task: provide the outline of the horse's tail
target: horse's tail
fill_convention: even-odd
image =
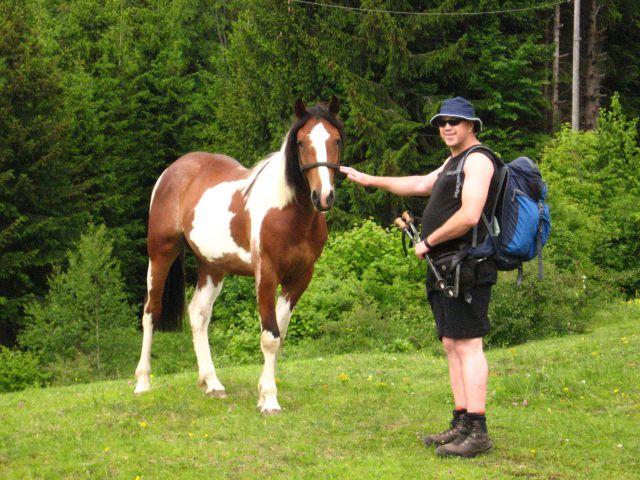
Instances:
[[[184,257],[184,248],[172,265],[168,274],[164,287],[162,302],[162,311],[158,325],[158,329],[162,331],[180,331],[182,328],[184,312],[185,298],[185,280]]]

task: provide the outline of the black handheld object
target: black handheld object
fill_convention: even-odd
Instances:
[[[406,211],[402,213],[402,215],[394,220],[394,224],[400,228],[403,233],[403,246],[406,256],[407,252],[405,240],[407,236],[414,246],[421,241],[415,223],[415,218],[410,212]],[[436,278],[436,288],[444,292],[448,297],[452,298],[458,295],[458,275],[455,276],[455,281],[454,286],[447,285],[446,281],[440,274],[429,255],[425,255],[425,259]]]

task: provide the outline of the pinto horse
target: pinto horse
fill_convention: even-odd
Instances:
[[[300,99],[295,104],[296,120],[287,134],[280,150],[248,169],[228,156],[198,152],[186,154],[167,168],[156,182],[151,198],[148,229],[148,257],[147,292],[142,319],[143,337],[141,356],[136,371],[136,395],[150,390],[150,359],[153,328],[177,330],[181,324],[184,305],[184,275],[183,262],[185,243],[195,253],[198,270],[197,287],[188,309],[199,373],[198,384],[210,397],[226,397],[225,388],[219,380],[210,353],[208,327],[214,302],[221,290],[225,274],[255,276],[257,302],[261,323],[260,345],[264,356],[264,366],[258,385],[259,395],[258,406],[263,414],[280,413],[275,380],[276,357],[285,338],[292,311],[311,279],[315,262],[319,258],[328,235],[324,213],[331,208],[334,200],[333,186],[335,174],[339,167],[342,148],[343,128],[338,118],[339,104],[335,96],[328,105],[320,104],[308,109]],[[282,287],[277,302],[275,298],[278,284]]]

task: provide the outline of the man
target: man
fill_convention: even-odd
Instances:
[[[473,239],[473,228],[477,225],[477,239],[482,240],[487,231],[480,219],[483,211],[489,212],[491,201],[497,193],[497,170],[491,153],[481,148],[468,153],[471,148],[480,144],[476,135],[482,128],[482,122],[475,114],[472,104],[460,96],[444,101],[439,113],[431,119],[431,125],[438,127],[441,138],[450,149],[451,155],[439,168],[424,176],[384,177],[367,175],[349,167],[340,167],[348,179],[364,186],[381,188],[399,196],[431,196],[423,215],[421,241],[415,247],[415,255],[423,259],[427,253],[432,259],[471,246]],[[442,433],[422,437],[425,445],[437,445],[437,454],[469,457],[491,450],[492,444],[487,433],[485,413],[488,367],[483,350],[483,336],[489,332],[488,309],[491,286],[497,281],[497,270],[491,258],[464,261],[467,277],[470,268],[472,281],[462,288],[458,297],[450,298],[435,287],[433,272],[429,271],[427,277],[428,297],[435,319],[439,337],[447,354],[450,380],[455,406],[450,428]],[[459,160],[467,153],[462,175],[455,173]]]

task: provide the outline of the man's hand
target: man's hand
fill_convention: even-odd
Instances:
[[[425,259],[425,255],[429,252],[429,248],[426,246],[424,241],[421,241],[415,245],[415,254],[419,259],[423,260]]]
[[[340,166],[341,173],[345,174],[348,180],[352,181],[366,187],[372,186],[374,177],[370,175],[361,172],[351,167],[344,166]]]

